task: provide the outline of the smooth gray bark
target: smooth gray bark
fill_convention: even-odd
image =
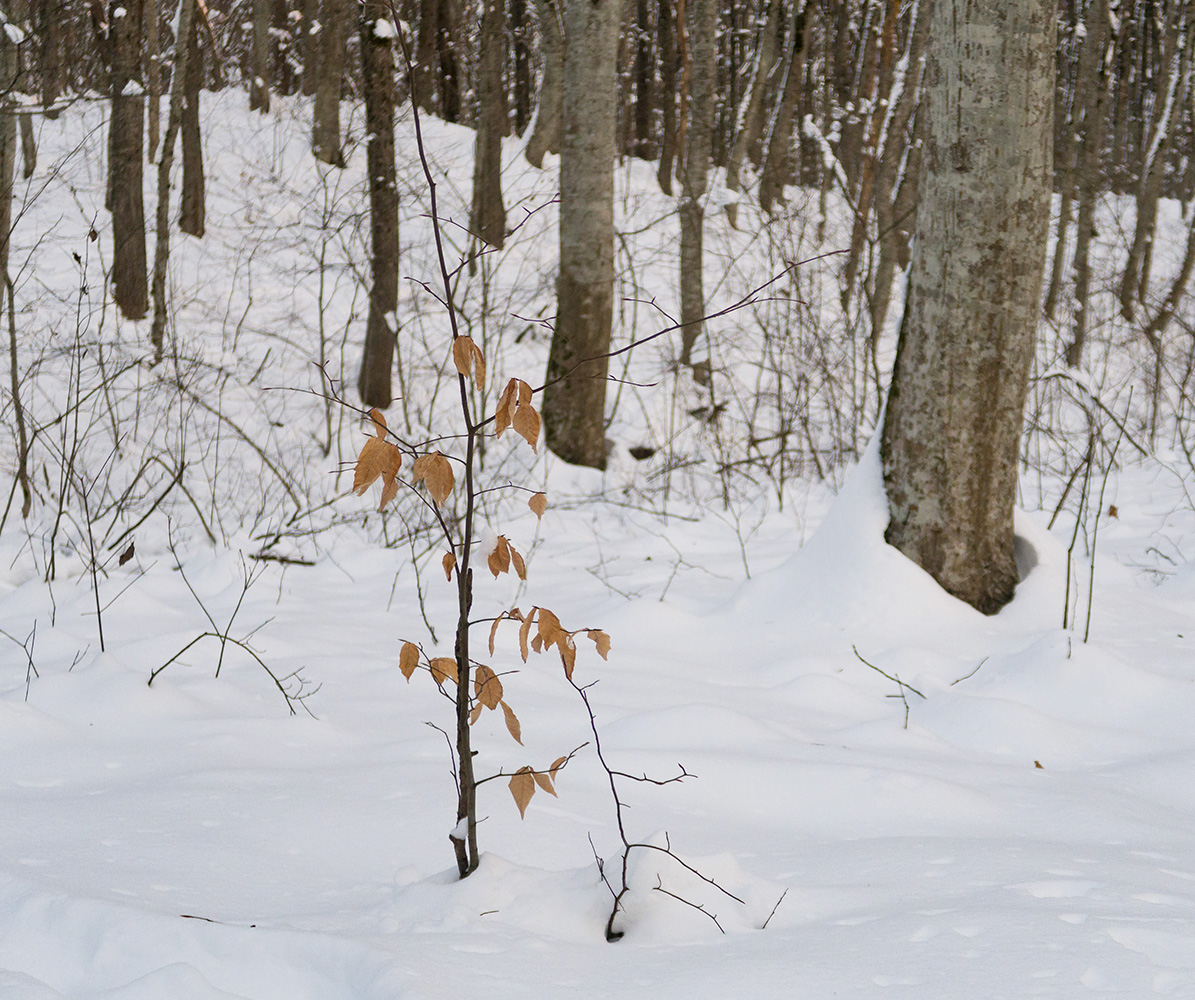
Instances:
[[[525,150],[525,157],[534,166],[541,167],[545,153],[558,153],[560,149],[563,106],[564,49],[563,28],[558,0],[534,0],[539,20],[543,66],[536,117],[533,129]]]
[[[505,238],[506,218],[501,185],[501,140],[508,130],[506,94],[503,83],[504,25],[503,0],[484,0],[481,28],[478,74],[478,110],[474,157],[474,167],[470,229],[472,234],[491,247],[501,249]]]
[[[881,444],[890,515],[886,539],[933,576],[949,592],[985,613],[994,613],[1012,597],[1017,581],[1013,527],[1019,442],[1039,308],[1047,234],[1052,165],[1055,6],[1046,0],[937,0],[925,73],[925,123],[922,178],[908,292]]]
[[[347,0],[323,0],[320,21],[319,81],[316,87],[313,115],[313,153],[318,160],[340,168],[345,165],[341,143],[339,109],[346,48],[348,11]]]
[[[557,288],[556,324],[549,355],[542,413],[548,447],[561,458],[575,464],[604,468],[606,460],[604,413],[613,310],[613,177],[616,133],[617,49],[622,0],[573,0],[566,7],[563,115],[560,179],[560,260]]]

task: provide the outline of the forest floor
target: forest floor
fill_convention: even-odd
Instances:
[[[184,392],[162,402],[161,369],[133,368],[84,393],[97,354],[143,359],[147,324],[120,323],[99,305],[106,234],[89,244],[91,222],[104,222],[101,113],[43,126],[43,162],[59,165],[32,183],[14,253],[27,261],[23,315],[32,408],[49,444],[37,466],[38,508],[23,527],[13,514],[0,537],[0,996],[5,1000],[426,1000],[484,995],[491,998],[1084,998],[1090,994],[1195,997],[1195,539],[1190,463],[1157,447],[1086,485],[1088,513],[1075,512],[1079,488],[1049,528],[1063,483],[1039,475],[1018,516],[1024,576],[1012,604],[986,618],[951,598],[883,542],[886,508],[873,447],[833,485],[798,476],[779,493],[680,471],[671,479],[625,453],[627,445],[653,440],[684,400],[622,405],[607,473],[572,469],[545,455],[495,459],[486,474],[545,489],[550,505],[541,522],[521,503],[486,510],[486,520],[528,553],[528,582],[480,573],[475,614],[548,605],[568,628],[600,628],[612,637],[606,662],[582,641],[576,675],[589,688],[603,747],[613,768],[659,779],[692,775],[662,786],[623,781],[630,839],[669,845],[699,879],[660,852],[632,853],[631,890],[612,945],[603,938],[610,898],[594,855],[618,867],[618,837],[606,773],[597,765],[587,717],[554,656],[519,658],[516,628],[499,632],[492,662],[521,721],[523,747],[486,712],[474,728],[481,774],[536,768],[588,742],[556,778],[557,798],[538,794],[521,820],[503,779],[481,788],[481,868],[464,882],[456,879],[449,839],[456,799],[445,736],[450,704],[422,674],[406,682],[397,666],[404,639],[450,654],[456,597],[438,567],[442,547],[404,539],[406,512],[363,518],[376,502],[335,477],[364,438],[352,416],[301,390],[324,386],[312,365],[317,330],[350,328],[358,247],[341,219],[323,241],[320,217],[361,214],[349,184],[340,193],[303,158],[302,104],[254,121],[220,97],[209,120],[209,235],[202,244],[180,240],[174,276],[179,337],[201,361],[179,371],[218,397],[221,423],[238,427],[216,453],[180,416]],[[94,523],[65,501],[60,519],[48,498],[72,439],[83,441],[72,476],[118,495],[110,471],[161,456],[165,477],[138,508],[111,503]],[[550,238],[505,259],[495,284],[508,311],[534,317],[550,287]],[[448,201],[467,189],[469,132],[428,126]],[[452,418],[412,347],[406,361],[412,427]],[[328,371],[352,384],[359,315],[348,339],[327,337]],[[542,365],[546,339],[492,347],[506,371]],[[516,166],[518,144],[509,145],[511,202],[532,206],[547,182]],[[185,440],[189,496],[174,492],[142,525],[136,521],[168,482]],[[413,272],[429,262],[419,210],[403,218]],[[443,321],[426,310],[427,358],[447,360]],[[323,251],[342,255],[338,272],[303,271]],[[88,540],[105,540],[102,573],[91,574]],[[285,494],[312,500],[303,517],[287,519]],[[668,236],[644,236],[636,260],[658,253]],[[661,357],[645,354],[639,383],[664,370]],[[104,434],[126,442],[111,461]]]

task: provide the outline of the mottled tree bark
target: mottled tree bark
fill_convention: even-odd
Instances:
[[[489,246],[501,249],[504,243],[506,219],[501,183],[501,140],[508,130],[506,94],[503,83],[504,25],[503,0],[484,0],[481,28],[478,74],[478,105],[470,228],[472,233]]]
[[[140,65],[142,22],[142,0],[110,0],[109,12],[111,61],[112,104],[109,135],[109,191],[113,230],[113,252],[111,274],[114,298],[123,315],[131,319],[143,319],[148,309],[148,284],[143,193],[143,149],[145,104]]]
[[[381,0],[369,0],[360,6],[360,35],[367,138],[367,166],[370,196],[371,250],[371,285],[364,352],[358,382],[359,394],[365,406],[387,408],[392,402],[392,374],[397,333],[397,294],[399,246],[398,209],[394,135],[395,109],[395,75],[393,53],[393,29],[387,4]]]
[[[760,180],[759,199],[762,210],[770,214],[774,202],[783,200],[783,188],[788,179],[789,170],[788,166],[792,151],[792,133],[794,117],[802,85],[807,37],[806,28],[807,3],[803,0],[796,0],[797,5],[791,39],[788,64],[779,102],[772,118]]]
[[[302,62],[301,92],[305,96],[315,96],[318,86],[322,26],[319,22],[319,0],[302,0],[301,7],[302,18],[299,23],[300,37],[299,44]],[[319,24],[320,31],[312,31]]]
[[[270,34],[272,14],[271,0],[252,0],[252,30],[251,49],[250,110],[255,110],[265,113],[269,111],[270,97],[270,53],[271,47]]]
[[[198,24],[194,23],[189,33],[180,122],[180,136],[182,156],[182,182],[179,227],[181,231],[198,238],[203,236],[205,231],[205,181],[200,124],[200,95],[204,68],[203,51],[200,46]]]
[[[341,143],[339,111],[347,36],[347,24],[349,16],[348,0],[323,0],[321,15],[319,73],[313,112],[313,154],[320,161],[342,168],[345,164]]]
[[[547,153],[558,153],[560,149],[563,107],[564,63],[563,23],[558,0],[536,0],[540,31],[543,68],[535,123],[525,150],[525,156],[533,166],[542,167],[543,156]]]
[[[1013,529],[1018,451],[1039,307],[1048,223],[1052,165],[1055,6],[1047,0],[938,0],[927,59],[923,173],[907,299],[881,443],[890,519],[885,538],[932,575],[946,590],[985,613],[994,613],[1012,597],[1017,582]]]
[[[531,119],[532,107],[531,51],[528,39],[528,30],[526,0],[510,0],[509,13],[511,40],[512,44],[514,124],[516,136],[522,136]]]
[[[575,0],[566,4],[563,115],[560,181],[560,263],[558,276],[556,325],[550,350],[542,412],[548,448],[567,462],[604,469],[606,461],[604,414],[613,307],[613,177],[616,131],[617,49],[622,0]]]
[[[676,34],[675,9],[676,0],[660,0],[657,15],[657,27],[660,55],[660,103],[662,122],[659,166],[657,176],[662,191],[668,195],[672,195],[672,172],[677,150],[677,113],[676,88],[678,53]]]
[[[144,0],[145,37],[144,44],[144,73],[148,98],[146,158],[149,163],[154,161],[160,138],[161,96],[162,82],[160,17],[159,0]]]
[[[703,281],[703,249],[704,203],[712,137],[716,80],[716,52],[717,0],[687,0],[685,14],[691,63],[689,106],[689,123],[687,128],[680,205],[680,283],[682,338],[681,364],[692,365],[692,349],[703,332],[705,308]]]

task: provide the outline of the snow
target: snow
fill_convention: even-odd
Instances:
[[[1074,503],[1047,529],[1062,483],[1026,475],[1016,529],[1030,558],[1014,602],[989,619],[958,603],[882,541],[887,514],[874,441],[832,489],[808,478],[771,488],[737,480],[725,507],[709,461],[675,477],[667,507],[648,503],[664,457],[634,462],[627,444],[664,441],[663,428],[702,398],[667,380],[667,354],[637,351],[631,380],[660,386],[617,412],[609,471],[573,470],[511,438],[487,443],[486,481],[545,489],[550,503],[541,523],[519,498],[489,498],[479,528],[481,557],[505,534],[528,556],[528,583],[478,572],[474,617],[546,604],[568,628],[602,627],[613,639],[608,663],[580,642],[575,675],[588,689],[612,766],[682,783],[622,786],[630,839],[671,849],[722,889],[704,883],[659,851],[634,851],[620,943],[603,940],[611,896],[598,877],[594,850],[616,867],[618,839],[605,775],[586,746],[520,819],[502,780],[481,786],[481,868],[458,882],[449,839],[456,799],[442,727],[451,726],[449,705],[421,673],[407,683],[396,668],[400,640],[451,653],[456,593],[439,570],[442,544],[401,534],[422,514],[405,493],[384,518],[334,478],[365,437],[355,420],[335,411],[326,455],[318,357],[332,378],[352,383],[366,304],[352,275],[369,235],[343,221],[361,214],[362,115],[347,105],[349,170],[326,171],[306,156],[308,105],[282,99],[270,116],[249,115],[232,91],[205,100],[211,196],[205,241],[180,240],[171,274],[183,335],[175,365],[227,419],[152,392],[159,369],[130,368],[149,394],[138,402],[123,381],[81,431],[88,482],[134,473],[146,454],[187,459],[181,482],[142,525],[137,520],[171,482],[171,464],[135,510],[95,518],[105,538],[101,651],[85,534],[72,520],[51,540],[52,511],[40,498],[28,526],[9,519],[0,541],[0,996],[17,1000],[390,1000],[394,998],[727,998],[989,998],[1195,996],[1195,713],[1191,474],[1180,449],[1126,464],[1110,474],[1090,589],[1089,522],[1069,555]],[[39,251],[36,283],[22,270],[23,365],[39,359],[27,402],[49,428],[71,365],[143,357],[142,329],[83,301],[89,351],[50,353],[74,327],[79,274],[98,290],[111,244],[104,203],[102,109],[83,109],[41,126],[46,169],[14,234],[14,261]],[[443,320],[421,279],[437,286],[416,165],[404,176],[402,366],[417,373],[388,414],[391,428],[450,452],[458,404]],[[503,162],[512,219],[532,209],[518,248],[477,262],[523,339],[480,333],[495,384],[541,370],[547,341],[531,321],[550,304],[552,209],[538,210],[553,180],[522,165],[513,139]],[[591,738],[584,710],[551,655],[520,662],[515,625],[500,627],[492,661],[522,724],[524,747],[488,712],[473,730],[482,773],[546,763]],[[472,133],[424,121],[446,210],[466,217]],[[727,299],[737,295],[730,259],[758,271],[763,237],[744,198],[739,233],[710,236]],[[620,219],[663,219],[650,163],[620,169]],[[662,310],[674,308],[668,230],[635,237]],[[191,641],[214,628],[251,645],[299,703],[294,716],[263,666],[238,647],[204,637],[146,681]],[[702,458],[707,431],[684,424],[667,443]],[[129,420],[117,461],[103,436],[110,413]],[[329,505],[294,516],[287,489]],[[125,566],[114,561],[129,527],[137,549]],[[478,297],[462,277],[459,293],[476,322]],[[252,559],[264,551],[315,565]],[[70,291],[38,299],[41,284]]]

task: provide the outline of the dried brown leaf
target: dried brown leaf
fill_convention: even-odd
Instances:
[[[452,573],[456,565],[456,557],[454,551],[448,551],[443,558],[442,563],[446,578],[450,583],[452,578]]]
[[[503,700],[500,704],[503,710],[505,722],[509,732],[516,742],[522,745],[521,734],[521,726],[518,719],[512,709]]]
[[[530,645],[532,650],[537,653],[541,653],[545,645],[539,633],[538,633],[532,637]]]
[[[557,644],[565,671],[566,677],[571,680],[575,664],[576,654],[576,649],[571,635],[567,633],[563,633]]]
[[[493,657],[495,649],[495,639],[498,628],[503,620],[507,616],[505,613],[496,617],[493,622],[489,633],[488,644],[489,654]]]
[[[472,349],[473,343],[470,337],[464,336],[458,336],[452,342],[452,357],[454,365],[458,373],[467,378],[471,373],[473,358]]]
[[[519,579],[525,581],[527,578],[525,561],[521,555],[511,543],[509,546],[512,564]]]
[[[586,632],[588,638],[594,642],[597,651],[603,660],[608,659],[607,655],[610,649],[611,641],[609,635],[603,631],[591,629]]]
[[[497,708],[502,699],[503,688],[500,680],[490,667],[483,665],[478,665],[474,677],[474,693],[478,701],[487,708],[492,710]]]
[[[478,346],[470,339],[469,343],[473,357],[473,367],[474,383],[479,393],[483,390],[486,376],[486,363],[483,354]]]
[[[379,436],[366,441],[359,454],[354,472],[353,491],[358,495],[363,495],[369,487],[380,477],[383,481],[382,501],[379,510],[383,509],[387,503],[397,495],[398,489],[396,479],[401,463],[401,453],[397,446]]]
[[[557,616],[547,608],[540,608],[538,616],[538,635],[540,639],[547,647],[557,641],[558,635],[564,632]]]
[[[529,508],[537,515],[537,518],[541,518],[546,510],[547,502],[546,494],[542,492],[534,493],[529,499],[528,504]]]
[[[430,494],[437,504],[441,506],[450,494],[455,484],[455,480],[450,461],[438,451],[417,457],[412,465],[412,482],[424,481]]]
[[[494,549],[490,554],[487,561],[490,570],[496,579],[499,574],[509,571],[511,558],[509,543],[505,536],[499,535]]]
[[[527,661],[529,653],[528,648],[528,638],[533,622],[534,613],[536,609],[533,608],[531,612],[523,620],[519,632],[519,642],[520,652],[523,662]]]
[[[451,657],[438,657],[431,660],[429,664],[433,679],[441,687],[446,679],[456,684],[458,678],[458,674],[456,660]]]
[[[522,407],[530,404],[533,394],[533,390],[529,384],[521,380],[518,380],[518,406]]]
[[[509,785],[510,790],[519,809],[521,817],[525,817],[525,811],[536,789],[536,783],[530,768],[524,765],[511,778]]]
[[[555,779],[556,780],[558,773],[568,762],[568,756],[563,756],[554,761],[549,769],[549,773],[554,783]]]
[[[524,438],[535,452],[541,428],[541,419],[539,413],[529,404],[520,406],[516,411],[512,420],[512,426],[515,432]]]
[[[518,380],[512,377],[508,382],[497,404],[495,412],[495,436],[499,438],[510,425],[515,409],[517,398]]]
[[[375,436],[379,439],[384,439],[386,435],[388,426],[382,411],[376,408],[371,408],[368,412],[368,416],[374,426]]]
[[[483,708],[483,707],[480,703],[475,705],[469,714],[469,725],[474,725],[480,716]]]
[[[558,797],[551,780],[550,776],[540,771],[535,771],[533,776],[537,784],[541,789],[554,797]]]
[[[400,670],[408,682],[413,674],[418,665],[420,653],[419,649],[415,644],[408,641],[403,643],[400,654],[399,665]]]

